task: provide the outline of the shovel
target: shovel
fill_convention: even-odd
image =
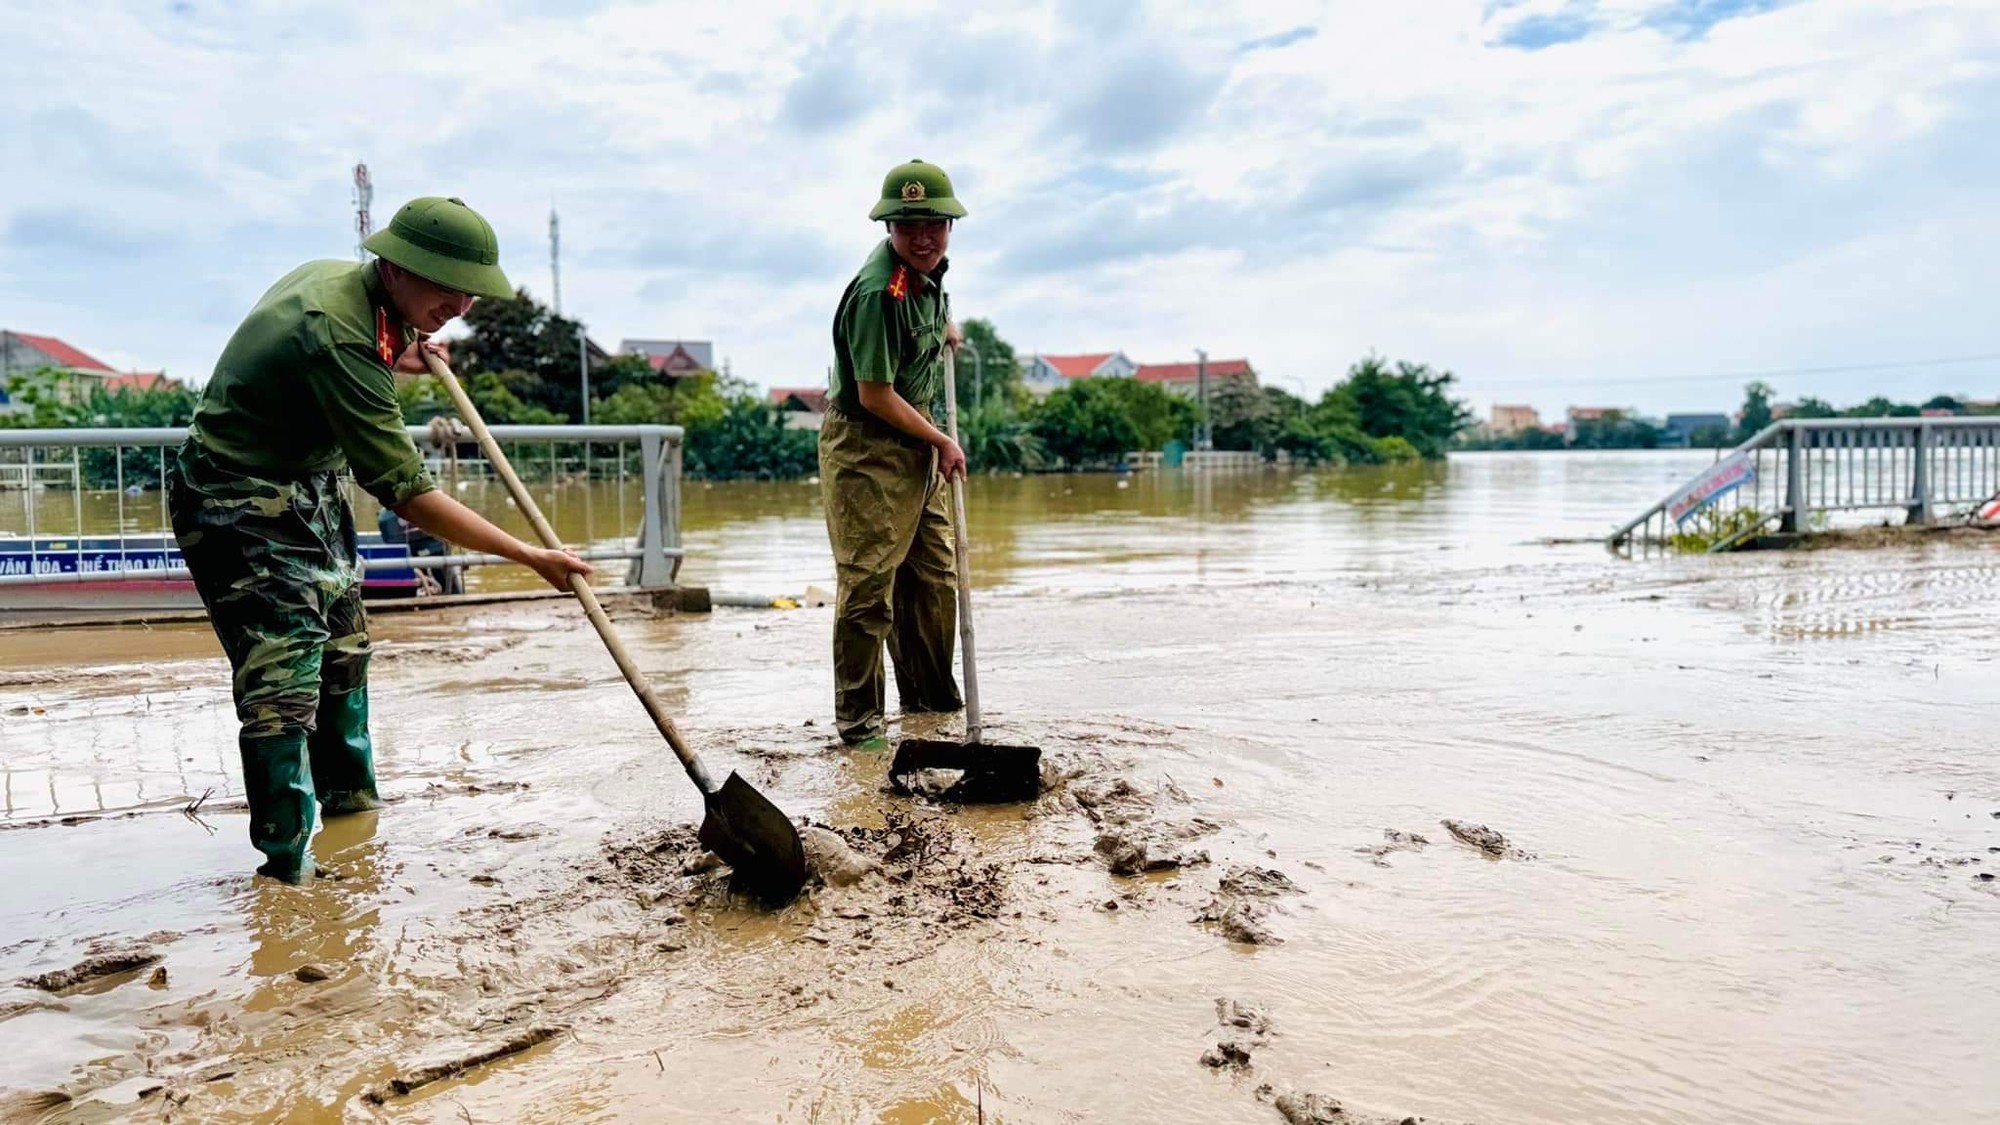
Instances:
[[[802,840],[789,817],[734,771],[719,788],[701,761],[682,739],[672,720],[623,645],[585,577],[569,574],[569,585],[626,680],[704,798],[706,814],[698,833],[699,842],[731,866],[739,884],[771,905],[781,905],[794,897],[808,878]],[[468,424],[489,461],[546,548],[559,549],[562,545],[505,457],[450,368],[427,349],[420,349],[432,373],[444,384],[461,418]]]
[[[890,768],[890,784],[897,793],[911,794],[913,775],[923,770],[957,771],[961,776],[942,791],[925,790],[928,797],[964,803],[1003,803],[1034,800],[1040,795],[1040,748],[983,742],[969,576],[969,551],[963,475],[952,480],[957,598],[966,711],[966,740],[906,739],[900,742]],[[946,349],[945,390],[949,431],[953,442],[959,441],[954,352]]]

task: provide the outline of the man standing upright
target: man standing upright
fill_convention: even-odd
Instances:
[[[833,325],[835,353],[829,409],[820,432],[819,453],[826,518],[838,582],[833,644],[836,727],[848,746],[886,748],[883,647],[887,643],[904,712],[954,711],[963,706],[951,667],[956,623],[953,541],[947,482],[965,472],[964,453],[936,424],[944,387],[945,349],[961,343],[942,284],[952,223],[966,214],[941,168],[916,159],[890,170],[869,219],[887,222],[887,238],[874,249],[843,294]]]
[[[370,648],[362,599],[355,524],[339,482],[349,469],[360,487],[407,521],[470,552],[497,554],[528,566],[565,591],[570,572],[591,573],[589,565],[567,553],[525,544],[437,489],[404,426],[391,370],[425,371],[420,348],[443,349],[418,340],[466,312],[477,297],[511,298],[514,292],[497,264],[497,241],[487,221],[455,197],[415,199],[364,244],[379,261],[314,261],[290,272],[265,293],[223,349],[171,468],[169,499],[173,532],[231,667],[252,843],[267,859],[257,872],[291,883],[307,882],[316,871],[308,848],[316,798],[325,817],[379,808],[368,720],[367,668]]]

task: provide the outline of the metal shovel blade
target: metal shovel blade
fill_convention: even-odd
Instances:
[[[906,795],[920,789],[927,797],[961,803],[1006,803],[1037,800],[1041,791],[1040,747],[977,743],[917,738],[900,742],[889,771],[892,789]],[[931,770],[959,772],[960,776],[941,789],[917,784],[914,775]]]
[[[767,903],[778,906],[791,900],[803,887],[809,875],[802,841],[792,821],[774,804],[733,770],[719,790],[705,795],[706,816],[698,831],[699,842],[730,865],[738,885]]]

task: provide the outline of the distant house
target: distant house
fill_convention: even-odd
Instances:
[[[1572,428],[1579,422],[1594,422],[1615,421],[1628,416],[1631,412],[1623,408],[1591,407],[1577,407],[1573,406],[1568,408],[1566,414],[1567,420]]]
[[[1534,407],[1525,405],[1496,405],[1492,407],[1488,430],[1495,437],[1512,437],[1530,429],[1541,428],[1539,413]]]
[[[828,391],[822,387],[795,387],[791,388],[773,388],[770,392],[770,400],[784,416],[787,428],[820,430],[828,407]]]
[[[158,372],[132,372],[113,375],[103,381],[107,391],[130,390],[143,392],[147,391],[162,390],[178,385],[177,381],[169,378]]]
[[[713,345],[711,341],[650,339],[624,339],[620,345],[620,354],[644,356],[653,369],[672,378],[678,378],[703,372],[716,370]]]
[[[1718,413],[1698,413],[1694,414],[1668,414],[1662,427],[1665,446],[1686,447],[1691,446],[1695,433],[1706,430],[1733,432],[1734,425],[1729,415]]]
[[[68,398],[80,395],[91,381],[103,381],[119,374],[111,366],[56,337],[0,330],[0,411],[20,410],[19,404],[10,401],[6,388],[11,378],[44,368],[55,368],[73,377],[61,390]]]
[[[1021,363],[1021,380],[1023,387],[1038,397],[1046,397],[1049,393],[1078,379],[1094,377],[1132,377],[1140,366],[1120,351],[1063,355],[1034,354]]]
[[[1141,364],[1133,376],[1140,381],[1155,383],[1172,392],[1192,397],[1197,396],[1200,373],[1197,363]],[[1247,359],[1209,360],[1206,365],[1206,374],[1211,391],[1220,380],[1247,380],[1252,386],[1256,385],[1255,372]]]

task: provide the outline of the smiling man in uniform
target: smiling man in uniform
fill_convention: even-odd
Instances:
[[[905,713],[953,711],[963,707],[951,668],[956,620],[953,544],[947,482],[965,472],[965,458],[957,443],[940,430],[946,349],[961,342],[942,286],[952,222],[966,214],[942,169],[917,159],[890,170],[870,219],[887,222],[888,236],[870,255],[843,295],[833,325],[835,362],[819,451],[826,518],[839,582],[833,640],[836,726],[844,743],[869,748],[886,748],[883,653],[885,642],[895,669],[899,698]]]
[[[514,291],[497,264],[497,240],[488,222],[456,198],[426,197],[408,203],[364,245],[380,257],[374,262],[315,261],[295,269],[265,293],[226,345],[202,394],[187,440],[174,457],[168,495],[174,533],[231,668],[252,843],[267,859],[257,872],[291,883],[307,882],[315,871],[308,848],[316,798],[325,817],[379,808],[368,723],[367,668],[369,653],[353,514],[340,490],[343,471],[351,470],[358,486],[411,523],[470,552],[498,554],[532,568],[558,589],[591,567],[571,554],[525,544],[437,489],[404,426],[391,370],[424,371],[421,335],[437,331],[481,296],[511,298]]]

